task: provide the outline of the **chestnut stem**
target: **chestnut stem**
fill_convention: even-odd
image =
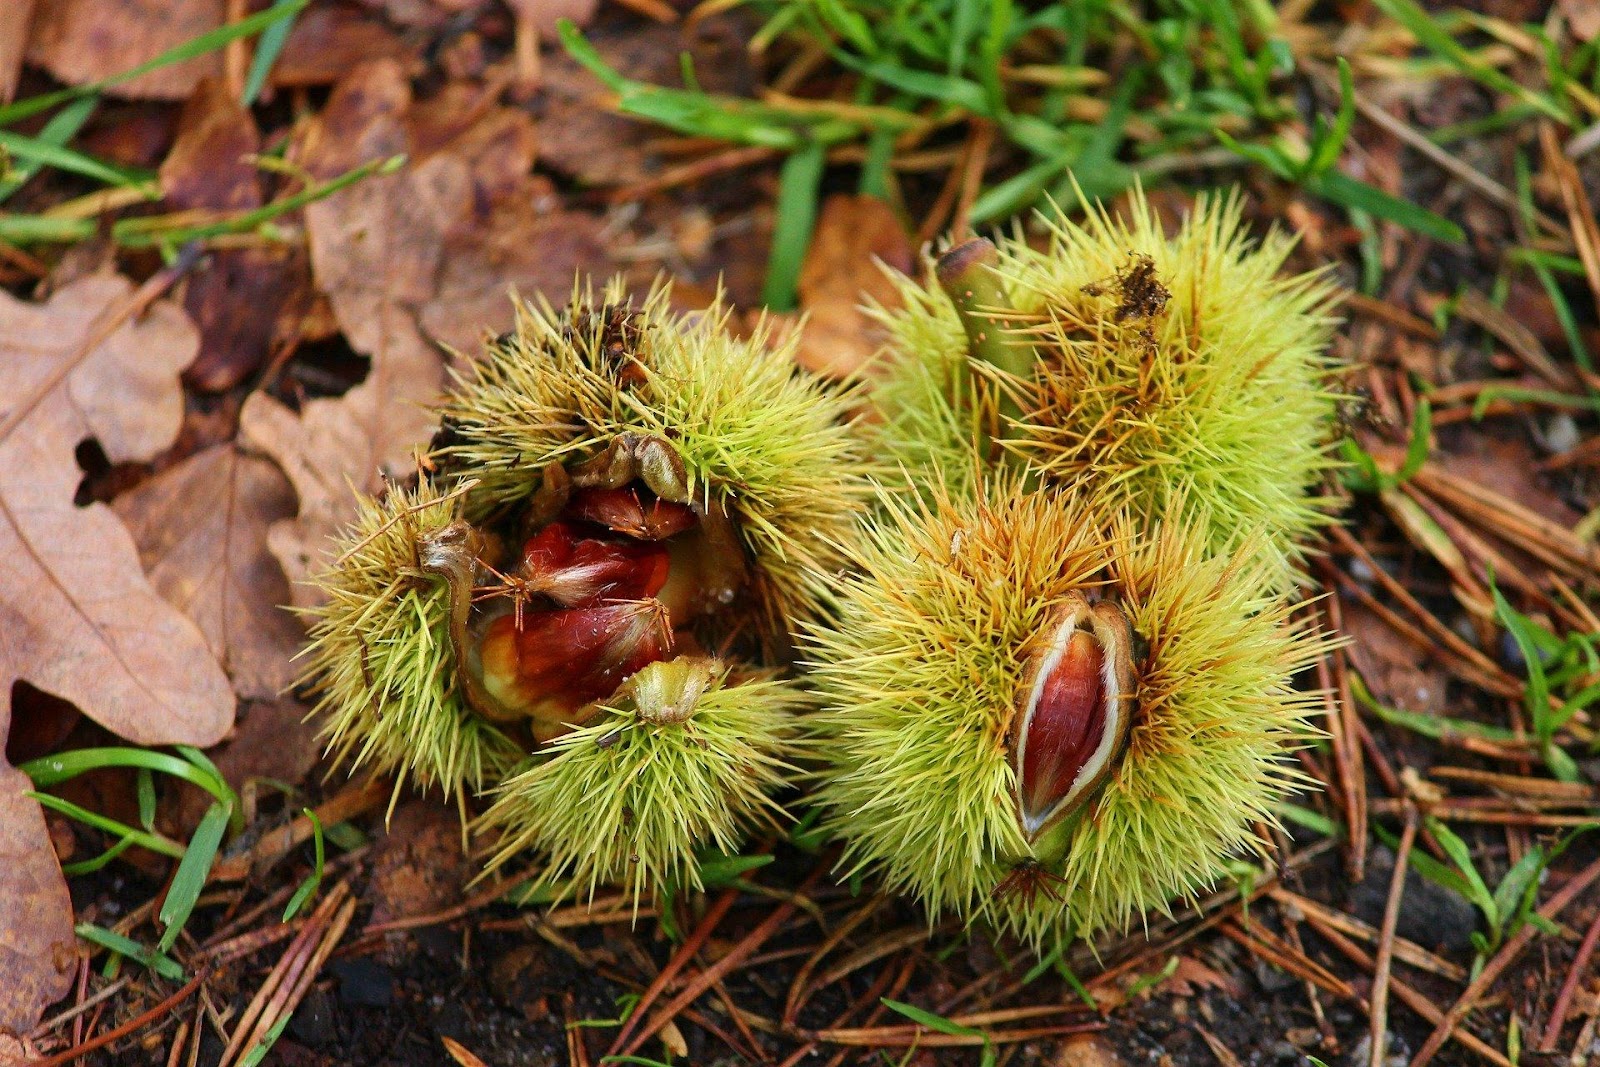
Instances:
[[[1010,375],[1026,380],[1030,375],[1036,358],[1034,347],[1009,331],[1005,312],[1012,311],[995,270],[999,260],[998,248],[986,238],[972,238],[952,248],[940,257],[936,265],[937,279],[954,304],[969,340],[969,358],[985,361]]]

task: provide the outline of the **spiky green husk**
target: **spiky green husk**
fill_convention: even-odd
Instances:
[[[337,544],[335,559],[316,579],[328,600],[309,612],[311,642],[305,653],[308,663],[305,680],[319,697],[316,709],[324,718],[323,735],[335,760],[355,770],[364,766],[425,788],[437,785],[450,795],[476,791],[522,756],[516,745],[466,706],[456,682],[456,664],[449,634],[449,596],[443,580],[422,570],[422,545],[459,521],[460,502],[426,483],[414,491],[395,488],[381,501],[363,497],[356,520]]]
[[[1039,357],[1032,381],[1009,379],[1022,412],[1003,433],[1008,447],[1051,482],[1084,485],[1110,504],[1121,505],[1148,524],[1168,514],[1183,499],[1208,513],[1207,543],[1214,551],[1230,551],[1246,533],[1261,533],[1279,564],[1272,583],[1286,586],[1304,540],[1325,518],[1326,501],[1311,494],[1328,468],[1334,404],[1329,357],[1333,287],[1322,273],[1283,277],[1279,273],[1294,241],[1276,230],[1252,248],[1237,197],[1202,199],[1171,239],[1141,195],[1125,219],[1091,207],[1083,224],[1051,222],[1049,247],[1034,250],[1018,237],[1002,242],[995,271],[1017,327],[1007,335],[1012,344],[1033,346]],[[885,416],[882,445],[891,457],[950,481],[962,454],[992,415],[970,401],[972,377],[1005,378],[995,367],[966,367],[967,338],[950,298],[930,287],[909,287],[904,310],[886,317],[892,340],[877,401]],[[1140,256],[1148,256],[1169,299],[1154,314],[1123,307],[1122,279]]]
[[[494,343],[472,377],[458,383],[444,411],[453,441],[440,451],[447,465],[479,480],[472,508],[481,514],[516,503],[538,490],[540,469],[552,460],[566,464],[598,453],[619,433],[651,434],[672,442],[687,469],[690,496],[704,506],[718,502],[731,512],[758,572],[754,590],[763,622],[780,631],[820,613],[826,594],[825,576],[845,563],[841,546],[848,543],[870,494],[867,457],[851,426],[856,397],[798,369],[792,352],[798,338],[774,345],[764,321],[745,338],[732,335],[725,305],[682,316],[669,310],[667,287],[658,284],[632,314],[624,364],[635,379],[621,383],[615,357],[605,350],[617,333],[589,309],[624,306],[621,288],[614,283],[600,301],[580,294],[565,314],[544,305],[522,305],[515,333]]]
[[[881,358],[872,368],[871,405],[881,418],[863,423],[860,432],[890,463],[903,468],[912,489],[928,489],[939,485],[956,496],[969,496],[996,455],[994,440],[1000,427],[998,383],[987,367],[974,366],[968,361],[966,335],[950,300],[937,285],[930,266],[922,285],[900,278],[900,309],[894,312],[875,311],[875,316],[886,329],[890,340]]]
[[[861,573],[842,579],[839,624],[808,634],[811,676],[825,709],[811,719],[816,749],[826,762],[817,793],[829,829],[845,841],[844,868],[877,873],[891,889],[913,894],[932,912],[984,918],[1035,943],[1054,933],[1124,927],[1135,917],[1209,886],[1225,856],[1253,843],[1251,828],[1297,780],[1283,757],[1308,738],[1320,698],[1292,690],[1291,677],[1320,654],[1320,641],[1296,627],[1271,591],[1269,566],[1253,553],[1229,561],[1212,556],[1186,525],[1168,521],[1144,538],[1124,519],[1104,520],[1079,495],[1023,491],[1008,478],[977,499],[939,498],[929,505],[891,503],[863,553]],[[1136,691],[1132,732],[1119,766],[1064,839],[1049,836],[1030,847],[1018,826],[1006,736],[1017,710],[1028,650],[1069,593],[1090,590],[1117,597],[1150,650],[1134,664]],[[1006,876],[1031,859],[1046,876],[1034,893],[1007,890]]]
[[[732,854],[752,828],[777,826],[784,813],[770,797],[795,770],[789,763],[798,714],[811,703],[797,684],[767,671],[721,668],[683,722],[653,722],[623,699],[587,726],[553,742],[548,757],[504,781],[480,826],[502,832],[491,869],[531,849],[546,854],[549,861],[536,885],[559,890],[559,896],[590,897],[603,885],[623,885],[636,903],[669,886],[700,889],[697,855],[708,848]]]

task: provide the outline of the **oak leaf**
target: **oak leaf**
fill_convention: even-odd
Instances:
[[[74,704],[109,730],[138,744],[214,744],[229,728],[234,710],[232,691],[196,626],[154,592],[141,570],[134,541],[111,509],[97,503],[75,508],[73,497],[81,476],[73,455],[80,442],[94,439],[113,462],[147,460],[172,443],[183,412],[177,376],[197,351],[196,331],[177,305],[158,300],[139,321],[126,321],[133,287],[122,277],[101,273],[72,282],[40,306],[0,293],[0,557],[9,561],[0,597],[0,709],[9,709],[11,686],[19,678]]]
[[[29,62],[46,68],[58,79],[69,84],[84,84],[119,74],[223,24],[226,0],[121,0],[111,12],[104,0],[37,0],[27,55]],[[184,99],[202,78],[222,73],[222,52],[213,51],[162,67],[111,87],[109,93],[131,98]]]
[[[169,301],[157,301],[137,320],[132,315],[141,303],[127,279],[98,273],[65,285],[45,304],[32,304],[0,292],[0,558],[7,560],[5,581],[0,583],[0,738],[9,734],[12,693],[20,680],[70,702],[112,731],[136,743],[210,745],[228,730],[235,710],[232,691],[195,625],[152,590],[140,567],[134,542],[113,511],[102,504],[74,507],[73,495],[81,478],[74,452],[83,441],[94,439],[113,462],[149,460],[176,437],[183,410],[177,375],[195,356],[198,336],[181,310]],[[0,1026],[24,1031],[35,1023],[44,1007],[65,992],[72,965],[72,907],[41,815],[20,772],[0,763]]]
[[[44,1008],[68,993],[75,968],[75,948],[71,901],[59,869],[42,812],[36,802],[24,795],[33,785],[26,776],[0,759],[0,1030],[25,1033],[37,1023]],[[0,711],[0,737],[9,725],[9,713]]]
[[[861,307],[869,301],[888,308],[898,307],[899,293],[885,266],[905,274],[912,269],[912,246],[898,217],[885,202],[872,196],[836,194],[827,199],[802,267],[798,284],[801,307],[806,313],[796,358],[805,367],[819,373],[839,378],[854,373],[870,359],[883,339],[877,326]]]
[[[132,533],[151,584],[171,603],[185,612],[198,626],[212,652],[230,676],[240,698],[272,700],[293,682],[297,672],[291,660],[304,637],[303,627],[284,607],[291,593],[282,569],[267,547],[269,525],[295,515],[295,497],[288,480],[272,462],[224,444],[199,452],[119,497],[112,505]]]

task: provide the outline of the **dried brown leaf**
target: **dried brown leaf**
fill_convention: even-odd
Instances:
[[[0,599],[0,710],[9,707],[12,684],[19,678],[73,703],[113,732],[139,744],[212,744],[227,731],[235,708],[231,689],[196,626],[154,592],[140,569],[134,541],[110,508],[97,504],[76,508],[72,499],[81,476],[73,457],[79,442],[94,438],[113,462],[147,460],[171,443],[179,427],[182,404],[177,375],[196,353],[196,333],[180,309],[166,300],[154,303],[141,321],[122,321],[98,345],[91,342],[131,296],[132,286],[121,277],[105,274],[78,279],[41,306],[0,294],[0,476],[0,556],[9,561]]]
[[[113,12],[103,0],[37,0],[27,58],[30,63],[44,67],[58,79],[72,85],[97,81],[123,72],[223,24],[226,0],[120,0]],[[178,63],[170,64],[109,88],[111,94],[123,97],[180,100],[186,98],[202,78],[219,76],[222,70],[222,52],[214,51]]]
[[[95,439],[113,461],[149,460],[175,438],[183,410],[177,375],[196,353],[196,333],[176,304],[159,300],[138,321],[125,321],[134,289],[124,278],[104,273],[70,282],[46,304],[30,304],[0,292],[0,494],[0,552],[8,562],[0,603],[0,736],[9,731],[12,696],[20,680],[75,704],[102,725],[138,744],[212,744],[233,721],[233,694],[195,625],[158,596],[145,579],[132,538],[111,509],[97,503],[77,509],[72,500],[81,475],[73,457],[80,442]],[[31,1028],[46,1005],[66,992],[73,956],[72,911],[44,820],[36,804],[22,795],[30,785],[20,773],[0,763],[0,1027]]]
[[[10,102],[14,96],[27,43],[35,0],[13,0],[8,17],[0,27],[0,103]]]
[[[571,290],[576,274],[603,276],[611,269],[601,218],[581,212],[562,211],[546,215],[537,214],[525,203],[510,203],[495,213],[486,227],[472,234],[453,238],[447,243],[437,296],[422,309],[421,324],[430,337],[458,352],[473,354],[483,337],[500,333],[512,327],[514,315],[510,292],[531,296],[541,292],[560,302]]]
[[[433,802],[410,801],[397,809],[370,855],[371,876],[365,895],[373,906],[371,922],[381,923],[432,912],[456,902],[469,874],[459,819],[448,809]]]
[[[113,506],[135,538],[146,572],[157,591],[196,622],[213,654],[228,672],[237,693],[244,699],[273,699],[293,681],[296,671],[291,661],[304,636],[300,623],[281,606],[289,602],[290,590],[281,568],[267,547],[269,525],[295,515],[295,496],[286,478],[270,460],[242,454],[231,445],[219,445],[195,454],[118,498]]]
[[[419,74],[424,66],[417,43],[403,38],[386,25],[381,15],[350,3],[326,2],[313,5],[298,15],[271,75],[271,84],[278,88],[299,88],[328,85],[340,80],[361,63],[382,59],[390,59],[401,63],[408,74]]]
[[[244,108],[222,80],[209,78],[200,82],[182,110],[174,143],[158,172],[163,195],[173,208],[249,209],[260,206],[263,199],[258,171],[249,158],[260,150],[260,135],[250,111]]]
[[[1600,32],[1600,8],[1590,0],[1559,0],[1559,7],[1566,16],[1574,36],[1578,41],[1587,42],[1593,40]]]
[[[662,162],[655,147],[663,140],[655,127],[615,114],[606,86],[563,50],[553,50],[543,58],[541,78],[541,119],[539,127],[541,165],[591,186],[630,185],[655,176]],[[639,22],[597,25],[588,38],[607,64],[633,78],[657,84],[675,84],[681,76],[682,54],[690,53],[699,80],[707,92],[746,96],[754,94],[757,82],[750,53],[735,21],[709,18],[687,34],[681,27]]]
[[[863,195],[834,194],[827,199],[799,277],[800,306],[807,314],[797,354],[798,362],[817,373],[841,377],[855,372],[872,356],[881,342],[876,326],[860,307],[869,300],[890,308],[898,306],[898,293],[884,266],[906,273],[912,268],[912,248],[908,236],[892,209],[880,199]]]
[[[1369,690],[1383,703],[1413,711],[1432,714],[1450,714],[1449,674],[1435,657],[1425,655],[1415,644],[1397,633],[1376,614],[1358,602],[1346,601],[1343,605],[1343,634],[1350,642],[1348,653],[1352,664]]]
[[[69,992],[75,963],[75,945],[71,902],[54,853],[42,812],[36,802],[24,795],[33,785],[26,776],[0,759],[0,1029],[25,1033],[37,1023],[45,1007]],[[0,737],[8,726],[9,712],[0,709]]]
[[[278,462],[299,496],[299,518],[273,524],[268,542],[292,582],[292,597],[297,606],[316,603],[317,591],[302,582],[324,556],[330,537],[354,516],[353,488],[375,493],[387,478],[402,477],[412,471],[414,450],[429,439],[435,420],[425,407],[436,398],[443,380],[443,358],[418,327],[416,308],[433,295],[444,240],[443,221],[463,213],[471,195],[469,168],[455,157],[437,156],[416,167],[362,181],[305,210],[313,273],[351,347],[372,359],[367,379],[340,398],[311,400],[297,415],[267,396],[253,395],[241,413],[241,439]],[[323,113],[309,125],[296,150],[301,163],[320,176],[330,177],[369,160],[390,158],[409,147],[402,117],[410,102],[410,90],[398,62],[382,60],[359,67],[336,89]]]
[[[303,258],[280,246],[214,250],[201,268],[186,280],[183,295],[185,307],[201,332],[201,353],[185,374],[186,381],[205,393],[232,389],[266,363],[279,315],[292,296],[305,304],[309,278]],[[260,136],[252,116],[220,79],[205,79],[184,107],[174,144],[159,170],[164,197],[174,209],[251,210],[264,202],[261,178],[250,157],[260,150]]]

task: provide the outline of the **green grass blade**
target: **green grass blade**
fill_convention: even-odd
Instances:
[[[140,825],[147,831],[154,831],[154,822],[156,814],[157,802],[153,773],[148,767],[140,767],[135,771],[136,788]]]
[[[283,922],[287,923],[317,891],[324,874],[325,849],[322,825],[319,818],[312,809],[302,808],[303,812],[311,822],[313,829],[314,851],[314,866],[312,871],[296,890],[287,905],[283,917]]]
[[[231,808],[221,803],[214,803],[207,811],[195,831],[172,879],[158,917],[165,927],[158,945],[159,951],[165,952],[171,948],[188,920],[205,885],[228,824]]]
[[[1536,890],[1538,878],[1549,860],[1541,848],[1535,847],[1528,852],[1508,871],[1494,891],[1494,900],[1500,915],[1509,922],[1525,910],[1524,901],[1530,901]]]
[[[176,777],[195,785],[209,793],[220,802],[236,803],[238,799],[213,765],[200,767],[189,761],[163,752],[129,747],[82,748],[25,762],[18,768],[30,777],[37,788],[48,788],[87,772],[113,766],[149,769]]]
[[[161,976],[174,981],[182,981],[186,975],[183,968],[174,960],[162,953],[156,952],[138,942],[109,930],[89,923],[80,923],[74,929],[79,938],[140,963]]]
[[[1420,206],[1391,195],[1371,185],[1348,176],[1336,169],[1306,179],[1305,187],[1314,194],[1346,208],[1363,210],[1375,217],[1396,223],[1413,231],[1446,243],[1461,244],[1465,242],[1465,234],[1459,225]]]
[[[1534,721],[1535,731],[1542,741],[1548,741],[1554,730],[1548,728],[1552,710],[1549,705],[1549,690],[1540,644],[1533,621],[1512,608],[1492,581],[1490,589],[1497,617],[1512,637],[1524,659],[1528,681],[1525,692],[1525,703]]]
[[[107,164],[87,154],[37,138],[0,130],[0,149],[12,156],[36,167],[48,166],[118,187],[136,188],[148,199],[159,199],[160,191],[149,174],[130,171]]]
[[[811,142],[791,153],[784,162],[780,174],[780,186],[776,206],[776,220],[762,300],[769,309],[780,311],[792,310],[796,304],[799,273],[809,246],[816,218],[821,181],[825,162],[825,146],[819,142]]]
[[[1564,124],[1571,123],[1571,116],[1544,95],[1530,90],[1499,70],[1479,62],[1460,44],[1443,29],[1432,16],[1413,0],[1376,0],[1376,6],[1411,32],[1421,44],[1439,55],[1462,73],[1492,90],[1512,96],[1537,109],[1548,117]]]
[[[52,795],[29,790],[26,795],[37,801],[41,806],[60,813],[92,827],[122,838],[132,839],[133,844],[175,858],[183,857],[185,849],[182,845],[163,836],[146,832]]]
[[[294,13],[292,12],[264,29],[257,44],[242,95],[242,104],[247,107],[253,105],[264,87],[270,71],[283,49],[293,25]],[[276,0],[274,7],[287,6],[295,0]]]
[[[70,877],[91,873],[101,869],[113,861],[135,844],[131,838],[123,838],[92,859],[62,865],[63,874]]]
[[[921,1025],[940,1033],[953,1036],[982,1036],[983,1031],[956,1024],[945,1018],[914,1005],[884,997],[879,1000],[883,1005]]]
[[[1393,485],[1403,484],[1415,475],[1427,461],[1431,444],[1432,418],[1431,403],[1424,397],[1417,405],[1408,441],[1407,451],[1401,466],[1394,476]]]
[[[1353,126],[1356,111],[1353,79],[1348,62],[1341,55],[1337,61],[1341,96],[1339,110],[1332,128],[1321,131],[1305,167],[1308,174],[1318,174],[1331,170],[1338,160]]]
[[[292,1011],[280,1018],[261,1039],[259,1043],[253,1046],[239,1061],[239,1067],[255,1067],[264,1059],[292,1018]]]
[[[1386,722],[1412,730],[1418,734],[1438,740],[1456,736],[1503,742],[1524,741],[1508,729],[1472,721],[1409,711],[1389,707],[1377,702],[1358,675],[1351,673],[1350,678],[1352,693],[1360,704]]]
[[[774,862],[775,856],[771,854],[761,854],[750,856],[732,856],[718,854],[704,858],[699,864],[699,874],[702,887],[706,889],[726,887],[742,880],[744,875]]]
[[[99,101],[97,97],[90,96],[74,101],[51,118],[34,138],[39,143],[56,146],[64,146],[76,135],[98,107]],[[5,201],[44,167],[43,162],[13,162],[10,177],[0,182],[0,203]]]
[[[1484,914],[1491,928],[1499,930],[1501,914],[1495,900],[1486,883],[1476,868],[1468,845],[1445,824],[1437,820],[1429,819],[1429,830],[1449,857],[1464,880],[1468,890],[1466,895]]]

